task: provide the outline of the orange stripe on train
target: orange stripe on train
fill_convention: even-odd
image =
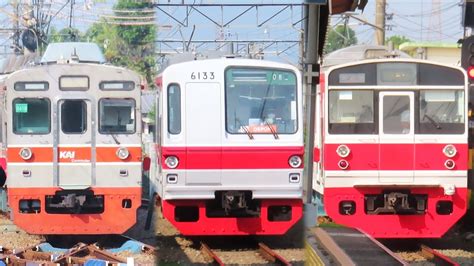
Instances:
[[[8,163],[21,162],[29,162],[33,163],[48,162],[53,162],[53,147],[30,147],[32,152],[32,156],[29,160],[25,160],[19,155],[21,148],[7,148]],[[142,152],[140,147],[127,147],[130,154],[129,157],[123,160],[119,159],[116,154],[118,147],[96,147],[96,162],[140,162],[141,160]],[[59,162],[69,162],[73,163],[84,162],[90,162],[91,158],[91,147],[59,147],[58,152]]]

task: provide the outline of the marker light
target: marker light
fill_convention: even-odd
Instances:
[[[25,160],[29,160],[32,156],[32,152],[30,148],[22,148],[19,153],[20,157]]]
[[[451,170],[452,169],[455,167],[455,162],[453,160],[449,159],[445,161],[445,166],[446,168]]]
[[[348,161],[344,160],[340,160],[338,163],[339,168],[343,170],[347,169],[349,166],[349,165]]]
[[[350,149],[345,145],[342,145],[338,146],[338,147],[336,151],[339,156],[343,158],[346,158],[350,153]]]
[[[179,162],[178,158],[175,156],[169,156],[165,159],[165,163],[169,168],[173,169],[177,167]]]
[[[451,158],[455,156],[457,152],[456,148],[454,147],[456,146],[450,145],[446,145],[443,149],[443,153],[449,158]]]
[[[302,159],[298,155],[294,155],[292,156],[291,156],[288,163],[289,163],[289,164],[292,168],[296,168],[300,167],[302,163]]]
[[[129,153],[128,149],[124,147],[121,147],[117,149],[116,153],[117,157],[123,160],[127,159],[129,157]]]

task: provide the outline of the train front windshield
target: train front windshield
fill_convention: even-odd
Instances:
[[[414,134],[464,134],[466,121],[465,112],[465,106],[466,96],[464,90],[464,77],[461,70],[431,64],[391,62],[392,63],[370,63],[337,68],[328,75],[328,133],[336,134],[408,134],[409,130],[404,130],[403,123],[407,124],[411,119],[411,112],[414,112]],[[381,128],[383,132],[379,132],[379,123],[383,123]],[[384,106],[383,110],[379,110],[382,101]],[[410,110],[411,101],[415,110]],[[397,92],[391,94],[385,92]]]
[[[294,134],[297,130],[297,105],[296,107],[297,88],[296,75],[290,71],[271,69],[247,68],[229,68],[226,72],[226,81],[225,85],[226,101],[226,128],[228,133],[235,134],[244,134],[248,132],[255,134],[269,134],[273,133],[284,134]]]

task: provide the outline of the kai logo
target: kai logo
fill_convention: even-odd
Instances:
[[[61,151],[59,154],[59,158],[62,159],[74,159],[75,157],[75,151]]]

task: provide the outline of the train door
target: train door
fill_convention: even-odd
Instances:
[[[380,163],[379,174],[379,181],[388,183],[395,182],[413,182],[414,178],[414,92],[385,92],[380,92],[379,99],[379,109],[380,113],[379,118],[379,159]]]
[[[93,127],[95,119],[94,115],[95,111],[90,100],[86,99],[62,99],[58,101],[56,115],[57,113],[55,132],[56,160],[58,186],[67,189],[83,189],[94,185],[95,175],[94,177],[95,153],[95,126]]]
[[[221,89],[219,83],[187,83],[185,90],[185,140],[187,149],[186,152],[186,167],[188,170],[186,174],[186,183],[190,185],[219,185],[221,181],[222,141],[222,132],[224,123],[222,120],[223,109],[221,103]]]

